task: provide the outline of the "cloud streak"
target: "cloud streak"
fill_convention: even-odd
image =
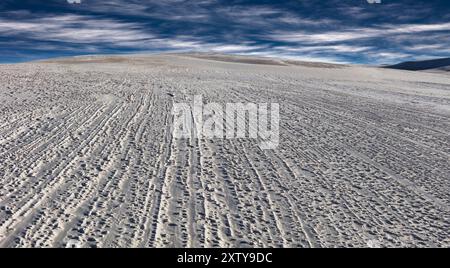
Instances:
[[[357,4],[346,1],[286,1],[282,2],[268,1],[232,1],[210,0],[189,1],[181,0],[134,0],[86,1],[81,5],[70,5],[61,0],[49,0],[47,4],[33,5],[31,0],[19,5],[14,5],[14,1],[5,0],[0,11],[0,52],[10,52],[13,46],[20,55],[32,54],[55,55],[94,53],[115,53],[149,51],[202,51],[283,57],[358,63],[390,63],[405,59],[449,56],[449,49],[441,45],[448,43],[450,35],[450,22],[446,19],[448,6],[440,6],[436,3],[407,5],[400,3],[382,5],[378,7],[362,2]]]

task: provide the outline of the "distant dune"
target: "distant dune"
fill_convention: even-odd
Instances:
[[[202,59],[218,61],[234,63],[255,64],[267,65],[290,66],[300,66],[322,68],[338,68],[346,65],[339,64],[320,62],[309,62],[283,59],[267,57],[260,57],[250,56],[236,55],[213,53],[186,53],[180,55],[198,58]]]
[[[310,62],[295,60],[267,57],[262,57],[226,54],[214,53],[169,53],[163,55],[211,61],[228,63],[256,65],[288,66],[299,66],[311,68],[340,68],[347,67],[350,65],[321,62]],[[130,64],[135,65],[150,64],[154,63],[155,59],[151,54],[129,54],[125,55],[94,55],[70,57],[65,57],[36,61],[42,63],[74,64]]]
[[[450,71],[450,58],[444,58],[442,59],[438,59],[422,61],[413,61],[401,63],[394,65],[388,66],[385,68],[397,69],[415,71],[431,70],[440,71]]]

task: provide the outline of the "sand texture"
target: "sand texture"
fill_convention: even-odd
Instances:
[[[13,65],[0,65],[0,247],[359,247],[374,246],[397,247],[450,247],[450,76],[446,73],[427,73],[362,67],[281,61],[236,59],[223,56],[156,55],[150,56],[131,55],[124,57],[80,57]],[[205,102],[280,103],[280,146],[274,150],[262,150],[253,139],[174,139],[173,134],[173,102],[186,102],[200,93]]]

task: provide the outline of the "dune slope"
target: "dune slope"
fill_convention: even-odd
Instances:
[[[418,73],[411,76],[396,70],[346,66],[335,68],[297,64],[286,66],[210,60],[184,55],[159,55],[161,56],[92,57],[0,66],[0,247],[288,247],[403,246],[450,247],[450,77],[438,74]],[[174,139],[172,104],[190,100],[200,93],[206,102],[280,103],[280,146],[273,150],[262,150],[253,139]]]

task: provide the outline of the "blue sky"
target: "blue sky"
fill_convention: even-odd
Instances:
[[[0,62],[18,62],[52,57],[93,54],[138,53],[176,51],[182,52],[187,51],[228,53],[289,58],[303,60],[371,64],[387,64],[410,60],[450,57],[450,0],[417,1],[409,0],[381,0],[382,4],[369,4],[367,0],[287,0],[281,1],[207,0],[82,0],[82,4],[69,4],[67,0],[0,0]]]

